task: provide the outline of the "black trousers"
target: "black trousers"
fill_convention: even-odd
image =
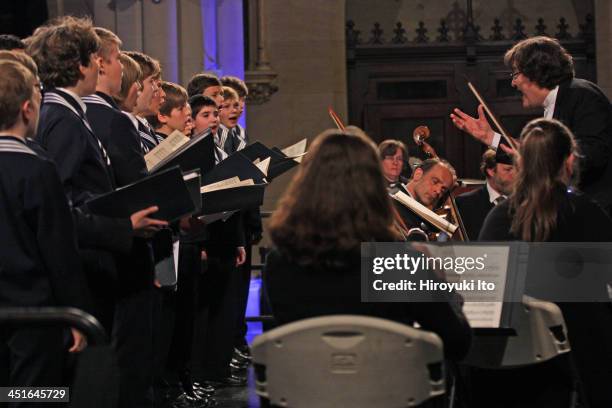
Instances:
[[[233,352],[233,343],[235,327],[235,296],[238,273],[235,263],[234,250],[218,253],[208,250],[208,270],[201,276],[199,297],[196,320],[196,329],[194,337],[193,358],[194,372],[196,376],[206,380],[220,380],[230,375],[229,365]]]
[[[236,310],[234,344],[235,347],[247,345],[246,336],[248,328],[245,319],[251,279],[252,251],[252,245],[246,245],[246,262],[238,268],[238,273],[236,285],[235,302],[235,306]]]
[[[66,386],[63,380],[64,373],[66,352],[64,335],[66,329],[58,328],[34,328],[14,329],[0,328],[0,386],[41,387],[51,387]],[[42,403],[24,402],[12,403],[7,406],[13,408],[36,407]]]
[[[153,311],[153,344],[154,384],[159,384],[163,379],[167,363],[170,357],[169,353],[173,337],[175,325],[175,314],[176,310],[177,294],[172,290],[161,289],[155,288],[154,292]]]
[[[177,290],[175,296],[175,305],[174,316],[175,322],[167,366],[167,371],[173,378],[185,370],[189,370],[192,351],[192,343],[194,334],[195,318],[198,296],[198,286],[201,273],[201,247],[200,243],[194,242],[181,242],[179,252],[178,277]]]
[[[119,408],[130,408],[153,407],[153,386],[154,364],[153,341],[153,310],[155,298],[153,285],[147,289],[143,289],[119,298],[116,303],[112,337],[112,344],[116,353],[120,377],[119,382]]]

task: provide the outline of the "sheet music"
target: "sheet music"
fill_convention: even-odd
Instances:
[[[177,130],[175,130],[158,145],[155,148],[145,155],[145,160],[148,172],[150,171],[163,160],[179,148],[191,140],[181,132]]]
[[[219,182],[208,185],[201,188],[201,193],[205,193],[215,191],[226,189],[239,187],[244,186],[253,185],[255,184],[253,179],[239,180],[239,177],[234,177],[230,179],[223,180]]]
[[[458,290],[457,292],[462,295],[465,301],[463,311],[471,326],[475,328],[500,328],[502,309],[506,286],[510,248],[506,246],[469,246],[455,245],[443,247],[432,245],[426,245],[432,256],[441,257],[461,257],[465,259],[485,256],[485,270],[478,270],[466,271],[460,275],[452,271],[445,271],[447,282],[472,281],[484,281],[495,284],[495,290],[479,290],[477,283],[472,290]]]
[[[224,188],[228,188],[225,186],[232,186],[235,184],[240,182],[240,178],[236,176],[231,178],[223,180],[210,184],[201,187],[201,193],[205,193],[207,192],[219,190]]]
[[[298,142],[281,150],[287,157],[292,158],[298,162],[301,162],[302,158],[306,151],[307,143],[307,139],[305,138]]]
[[[395,199],[411,210],[442,231],[449,233],[451,235],[455,232],[458,227],[455,225],[449,222],[420,203],[416,200],[398,189],[398,191],[390,196]]]
[[[269,166],[271,161],[271,157],[269,157],[262,161],[258,159],[253,162],[263,174],[267,177],[268,173]]]

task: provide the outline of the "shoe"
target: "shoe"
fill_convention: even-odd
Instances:
[[[247,347],[249,346],[240,346],[242,347],[238,347],[234,348],[233,357],[234,358],[240,361],[246,361],[250,363],[252,359],[251,353],[249,348]]]
[[[246,376],[239,375],[235,374],[231,374],[227,377],[219,380],[210,380],[204,381],[205,384],[210,385],[216,388],[226,387],[239,386],[247,386],[247,380]]]
[[[196,399],[190,396],[185,393],[181,393],[180,395],[173,400],[170,406],[172,408],[208,408],[215,407],[217,404],[214,399],[209,397],[201,399]]]
[[[249,363],[244,363],[234,358],[233,357],[230,363],[230,367],[232,370],[243,371],[247,369],[249,365]]]
[[[191,374],[189,370],[185,370],[179,374],[179,383],[182,389],[187,395],[197,398],[210,397],[216,390],[212,387],[203,387],[198,383],[194,383]]]
[[[245,344],[246,345],[243,345],[235,347],[235,348],[243,354],[247,356],[251,357],[251,350],[249,346]]]
[[[209,385],[201,384],[197,382],[193,382],[192,385],[195,390],[209,395],[213,395],[215,393],[216,389],[211,385]]]

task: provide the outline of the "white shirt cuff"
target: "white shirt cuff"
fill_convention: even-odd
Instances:
[[[496,150],[498,148],[501,138],[501,134],[496,132],[495,132],[493,137],[492,142],[490,146],[491,148]]]

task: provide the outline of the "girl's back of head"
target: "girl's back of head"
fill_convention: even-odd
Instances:
[[[571,131],[559,121],[547,119],[536,119],[526,125],[521,134],[521,145],[519,150],[518,169],[515,185],[515,191],[511,199],[510,204],[515,213],[513,219],[511,232],[524,241],[544,241],[548,239],[557,222],[558,208],[561,196],[575,171],[573,168],[576,145]]]
[[[350,253],[358,252],[362,241],[391,241],[397,238],[393,224],[392,209],[376,147],[362,131],[350,126],[346,131],[328,130],[317,136],[281,201],[270,222],[270,231],[273,242],[281,251],[302,262],[311,263],[336,259]]]

